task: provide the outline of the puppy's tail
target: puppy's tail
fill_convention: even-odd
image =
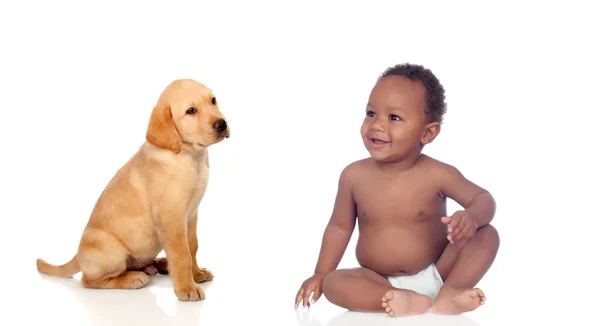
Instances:
[[[64,264],[59,266],[50,264],[41,259],[37,259],[37,269],[40,273],[48,275],[66,278],[70,278],[75,274],[80,271],[79,265],[76,259],[75,255],[70,261]]]

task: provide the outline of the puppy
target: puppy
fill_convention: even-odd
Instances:
[[[145,286],[156,271],[169,274],[173,281],[175,294],[180,300],[189,301],[203,300],[205,296],[202,286],[196,283],[212,280],[213,274],[207,269],[199,267],[196,258],[198,246],[196,229],[199,205],[206,191],[209,173],[209,161],[207,148],[230,136],[230,130],[213,92],[204,85],[194,80],[182,79],[174,81],[165,88],[151,114],[146,135],[146,141],[135,155],[117,172],[101,194],[84,229],[76,255],[67,263],[59,266],[51,265],[41,259],[37,259],[37,270],[44,274],[62,277],[70,277],[82,271],[81,284],[87,288],[135,289]],[[163,248],[167,259],[154,259]]]

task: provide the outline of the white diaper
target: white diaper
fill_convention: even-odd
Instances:
[[[404,276],[391,276],[387,278],[393,287],[401,289],[411,290],[430,297],[432,302],[434,302],[443,283],[442,279],[434,264],[431,264],[430,266],[414,275]]]

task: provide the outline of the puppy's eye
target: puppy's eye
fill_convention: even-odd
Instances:
[[[196,113],[196,109],[192,107],[193,108],[189,108],[186,112],[186,114],[191,114],[189,115]]]
[[[211,101],[214,106],[216,103],[216,98],[214,97],[212,97]]]

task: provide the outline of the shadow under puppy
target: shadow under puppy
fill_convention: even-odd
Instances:
[[[205,298],[204,290],[198,283],[210,280],[215,276],[207,269],[199,267],[196,258],[198,243],[196,231],[199,205],[207,188],[209,170],[208,147],[230,137],[230,130],[212,91],[203,84],[191,79],[181,79],[174,81],[165,88],[151,114],[146,136],[146,141],[139,150],[112,178],[100,196],[84,229],[77,252],[72,260],[61,266],[51,265],[41,259],[37,259],[37,270],[44,274],[62,277],[71,277],[78,272],[82,272],[81,284],[87,288],[137,289],[147,284],[150,279],[149,275],[157,272],[169,274],[173,281],[175,295],[181,300],[197,301]],[[167,258],[155,259],[164,248]]]

